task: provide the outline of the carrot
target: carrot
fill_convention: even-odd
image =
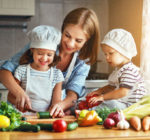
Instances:
[[[148,116],[147,116],[143,118],[142,125],[144,131],[146,131],[150,129],[150,117]]]
[[[130,125],[137,131],[141,130],[141,120],[138,116],[135,116],[131,117],[130,121]]]

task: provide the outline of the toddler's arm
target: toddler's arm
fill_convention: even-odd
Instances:
[[[126,96],[127,96],[128,93],[130,89],[122,87],[118,88],[120,89],[116,89],[112,91],[108,92],[104,94],[103,95],[104,100],[109,100],[122,98]]]
[[[112,90],[114,88],[112,87],[110,91],[110,92],[103,93],[99,94],[100,95],[96,97],[92,97],[89,101],[89,102],[91,105],[97,103],[95,102],[100,102],[106,100],[118,99],[123,97],[127,95],[129,91],[129,89],[127,88],[122,88],[124,87],[114,90],[116,89]],[[108,91],[107,88],[105,88],[106,90],[104,91]]]
[[[104,94],[115,89],[115,87],[110,85],[106,85],[106,86],[100,88],[92,92],[87,94],[87,96],[91,96],[96,94],[99,95]]]

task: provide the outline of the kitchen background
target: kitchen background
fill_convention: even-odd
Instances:
[[[78,7],[87,7],[93,9],[96,13],[99,19],[100,24],[101,36],[102,40],[104,36],[110,29],[117,28],[123,28],[131,32],[136,42],[138,54],[133,60],[134,63],[139,66],[140,64],[140,53],[141,35],[142,13],[142,0],[0,0],[0,63],[4,60],[8,59],[24,47],[28,42],[26,35],[27,32],[34,27],[41,24],[54,26],[60,29],[64,18],[68,12]],[[98,61],[93,65],[88,79],[106,79],[108,75],[112,70],[106,62],[103,54],[100,49]]]

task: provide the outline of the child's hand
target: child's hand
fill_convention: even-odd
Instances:
[[[98,102],[102,102],[104,99],[102,98],[104,97],[100,95],[100,96],[93,97],[89,99],[89,103],[92,105]]]
[[[51,106],[49,112],[50,110],[50,114],[53,118],[58,117],[64,117],[65,114],[64,113],[63,108],[62,110],[61,105],[62,104],[58,103],[56,104],[55,104]]]

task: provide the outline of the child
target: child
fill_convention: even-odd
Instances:
[[[25,90],[31,101],[31,105],[33,110],[37,112],[50,110],[50,106],[54,105],[61,101],[62,82],[64,79],[62,72],[54,67],[57,63],[60,58],[54,54],[57,48],[57,46],[60,42],[61,38],[61,33],[53,27],[44,25],[43,25],[35,27],[35,28],[27,34],[30,40],[30,49],[26,51],[22,57],[21,56],[20,63],[21,65],[17,68],[14,75],[16,80],[21,87]],[[61,111],[63,114],[63,111],[60,106],[59,109],[57,107],[56,111]]]
[[[102,50],[104,53],[107,61],[109,65],[116,68],[109,77],[108,81],[109,83],[108,85],[101,88],[88,94],[87,96],[91,96],[95,94],[99,96],[93,97],[88,101],[91,105],[97,103],[95,102],[104,101],[98,106],[102,107],[107,106],[105,107],[123,109],[138,101],[140,99],[146,94],[146,91],[144,86],[144,82],[139,70],[139,68],[132,63],[131,58],[137,55],[136,45],[131,33],[123,29],[114,29],[109,32],[108,32],[104,38],[104,39],[101,44]]]

